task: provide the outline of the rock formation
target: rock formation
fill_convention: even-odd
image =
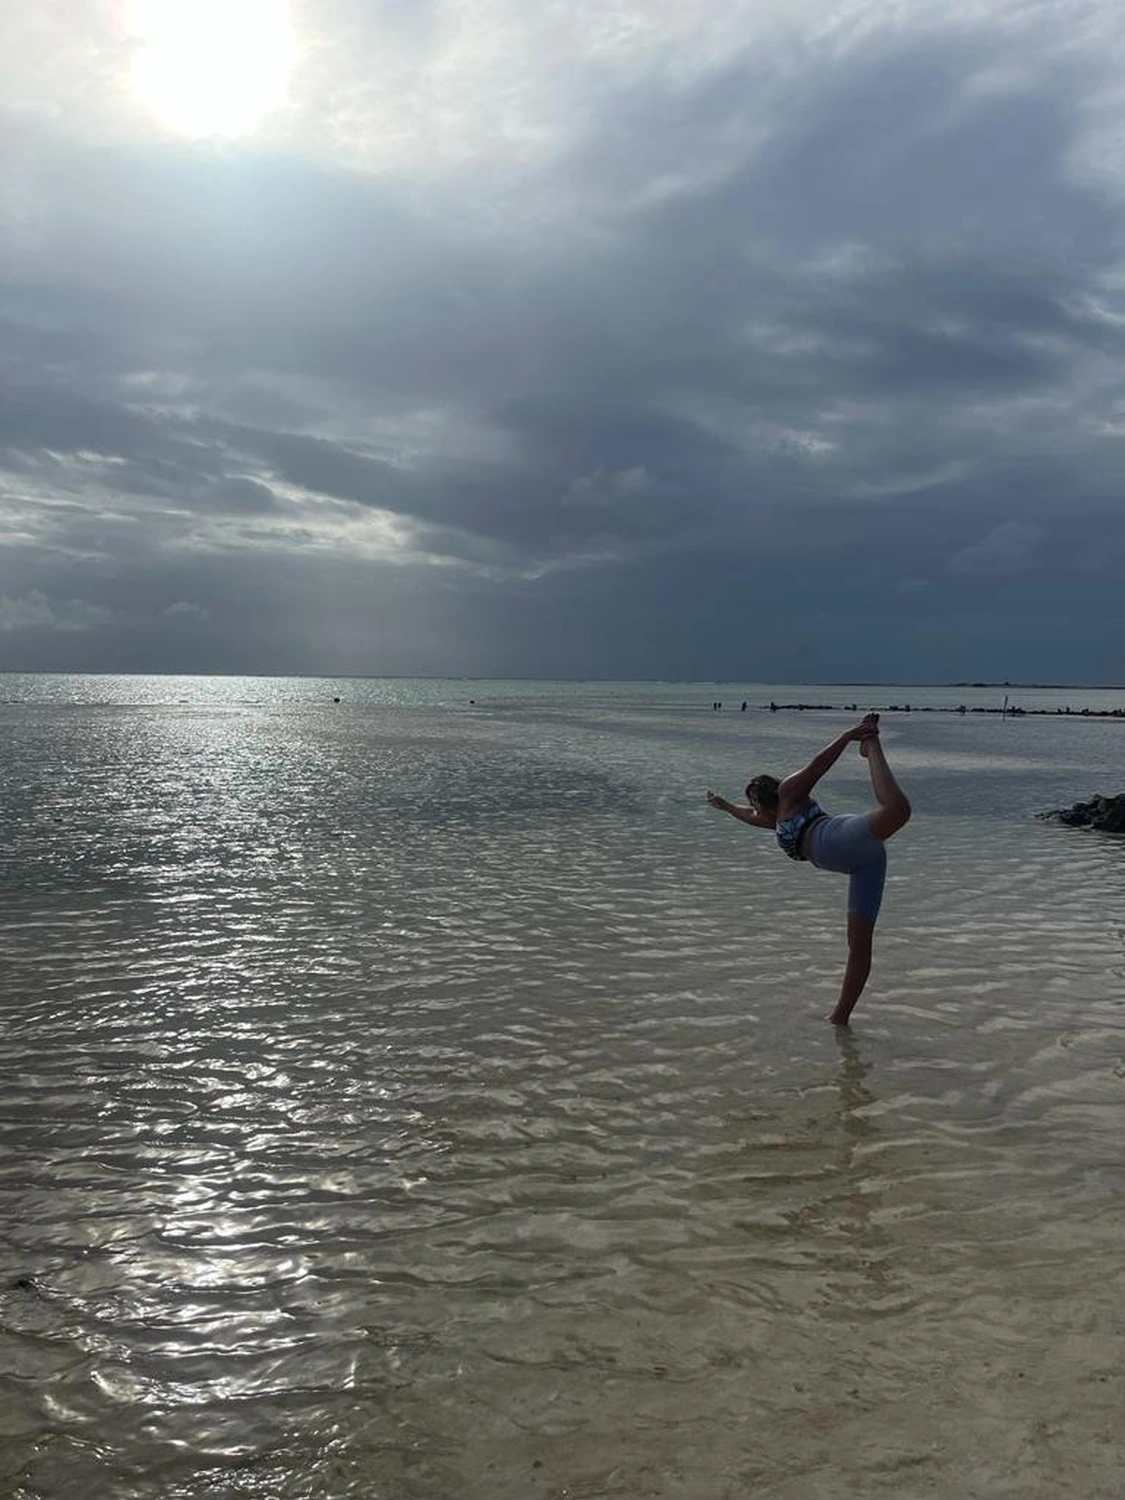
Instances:
[[[1054,810],[1040,815],[1045,818],[1056,819],[1069,826],[1091,827],[1101,831],[1113,833],[1125,833],[1125,794],[1113,796],[1095,796],[1091,800],[1074,804],[1071,808]]]

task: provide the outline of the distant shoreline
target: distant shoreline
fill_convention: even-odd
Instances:
[[[996,691],[1062,691],[1125,692],[1125,684],[1022,682],[1000,682],[966,681],[930,683],[898,682],[831,681],[817,684],[792,684],[800,686],[804,685],[874,687],[914,687],[929,691],[940,689],[988,689]]]
[[[7,667],[0,669],[0,677],[82,677],[201,679],[228,680],[242,678],[259,680],[404,681],[480,683],[506,682],[622,685],[637,684],[676,686],[720,685],[730,687],[740,684],[761,687],[908,688],[926,692],[946,689],[1011,691],[1125,692],[1125,684],[994,681],[945,681],[837,679],[785,679],[770,683],[737,676],[728,678],[533,676],[523,674],[497,676],[459,673],[448,674],[315,671],[245,671],[169,670],[69,669],[63,668],[43,669]]]
[[[980,705],[934,705],[890,704],[878,706],[874,711],[879,713],[926,714],[938,713],[965,716],[971,714],[1018,718],[1030,716],[1099,718],[1115,719],[1125,721],[1125,708],[1101,709],[1062,707],[1047,708],[1037,707],[1026,708],[1008,703],[1001,707]],[[772,700],[762,708],[770,712],[816,711],[823,712],[858,712],[858,704],[796,703],[779,703]],[[864,711],[872,711],[871,705],[864,705]]]

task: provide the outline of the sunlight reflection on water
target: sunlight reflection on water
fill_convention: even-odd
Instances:
[[[768,840],[711,813],[700,796],[708,782],[735,790],[757,764],[787,767],[835,729],[833,716],[702,716],[584,707],[461,709],[279,708],[268,683],[249,706],[7,709],[4,957],[0,1308],[2,1473],[14,1496],[339,1496],[866,1495],[998,1493],[1110,1495],[1120,1465],[1119,1114],[1125,1077],[1125,851],[1121,843],[1034,821],[1035,810],[1086,795],[1119,764],[1121,724],[933,719],[887,724],[888,753],[908,778],[917,816],[894,847],[872,985],[850,1037],[822,1025],[841,970],[842,883],[781,860]],[[828,783],[834,809],[863,806],[866,770],[855,760]]]

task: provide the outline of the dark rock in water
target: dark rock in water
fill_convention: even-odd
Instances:
[[[1086,802],[1078,802],[1068,809],[1061,809],[1041,814],[1043,818],[1055,819],[1069,826],[1091,827],[1100,831],[1114,833],[1125,833],[1125,794],[1107,797],[1099,795]]]

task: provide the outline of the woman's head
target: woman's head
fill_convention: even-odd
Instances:
[[[779,800],[778,791],[780,783],[776,777],[768,774],[761,774],[751,779],[745,788],[748,800],[763,811],[776,812]]]

